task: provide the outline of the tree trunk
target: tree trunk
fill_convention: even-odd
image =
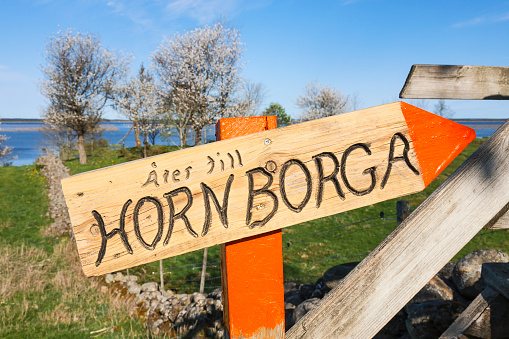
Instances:
[[[80,164],[87,164],[87,157],[84,145],[84,135],[80,134],[79,133],[77,140],[77,149],[79,154],[79,158]]]
[[[185,127],[183,132],[181,142],[181,148],[183,148],[187,145],[188,135],[188,131],[187,127]]]
[[[202,143],[202,127],[196,127],[194,128],[195,136],[195,146],[201,145]]]
[[[135,147],[141,147],[140,134],[138,120],[134,120],[133,123],[135,139]]]
[[[186,129],[178,129],[180,145],[180,149],[183,149],[187,141],[186,134],[187,136],[187,132]]]

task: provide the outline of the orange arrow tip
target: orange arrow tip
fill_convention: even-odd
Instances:
[[[407,124],[421,170],[424,183],[426,187],[432,182],[471,141],[475,139],[476,135],[475,131],[472,129],[404,102],[401,102],[401,109]]]

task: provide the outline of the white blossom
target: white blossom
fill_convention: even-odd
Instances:
[[[322,87],[319,83],[309,82],[306,86],[302,95],[297,98],[296,104],[301,110],[301,120],[312,120],[344,113],[348,107],[349,97],[342,94],[342,92],[328,86]]]
[[[177,34],[171,39],[162,43],[152,56],[154,68],[158,75],[161,83],[160,89],[166,100],[166,108],[170,109],[170,121],[176,125],[177,129],[186,128],[190,123],[197,135],[197,143],[201,143],[201,129],[208,124],[214,123],[217,118],[227,116],[235,109],[234,100],[234,93],[240,83],[241,60],[243,48],[238,31],[232,28],[227,27],[221,22],[216,22],[212,27],[206,26],[181,34]]]
[[[161,117],[160,103],[158,99],[158,95],[155,84],[151,75],[142,65],[136,77],[131,78],[128,82],[122,83],[117,85],[113,96],[114,106],[121,115],[134,122],[136,128],[140,130],[144,136],[144,141],[148,142],[149,135],[155,131],[161,128]]]

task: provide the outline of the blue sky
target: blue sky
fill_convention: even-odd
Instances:
[[[1,0],[0,8],[0,116],[4,118],[38,118],[46,102],[36,86],[42,75],[39,68],[44,62],[45,40],[60,29],[72,28],[100,35],[104,47],[125,51],[135,56],[132,65],[134,70],[142,63],[150,66],[150,56],[165,39],[171,38],[173,34],[211,23],[219,17],[226,17],[241,33],[241,39],[246,44],[244,78],[263,83],[267,91],[266,107],[271,102],[279,102],[293,118],[300,114],[294,103],[308,81],[316,81],[340,90],[347,94],[357,93],[363,108],[396,101],[412,64],[439,64],[509,66],[509,1],[474,1],[464,0],[420,1],[356,0],[307,1],[179,0],[127,1],[113,0],[17,0]],[[465,101],[453,100],[448,102],[457,118],[508,118],[509,101]],[[436,101],[429,100],[426,108],[431,111]],[[106,118],[119,118],[111,111],[106,114]]]

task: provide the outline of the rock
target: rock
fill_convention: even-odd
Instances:
[[[176,294],[172,291],[170,290],[166,290],[161,292],[162,294],[166,299],[170,299],[171,297],[175,295]]]
[[[435,300],[453,300],[454,292],[439,276],[435,276],[413,297],[409,303],[420,303]]]
[[[490,305],[474,322],[463,334],[474,336],[480,338],[489,338],[493,339],[504,338],[509,338],[509,301],[500,294]]]
[[[149,282],[142,285],[141,286],[141,290],[144,292],[154,292],[159,290],[159,284],[155,282]]]
[[[301,299],[305,300],[310,298],[316,287],[315,284],[311,283],[306,284],[300,285],[299,292]]]
[[[213,303],[207,303],[205,308],[207,312],[207,313],[212,314],[216,309],[216,305]]]
[[[352,263],[347,263],[334,266],[330,268],[324,273],[323,277],[323,281],[325,285],[330,290],[337,286],[341,281],[359,262],[350,262]]]
[[[311,298],[319,298],[319,299],[323,298],[324,294],[322,290],[320,288],[316,288],[314,292],[312,293]]]
[[[160,331],[159,326],[165,322],[161,319],[157,319],[152,325],[152,329],[151,327],[152,332],[154,335],[158,335]]]
[[[466,309],[466,305],[453,301],[436,300],[427,302],[411,304],[406,304],[405,309],[408,315],[406,322],[406,327],[408,332],[413,339],[436,339],[448,328],[459,315],[462,312]]]
[[[216,288],[215,290],[208,294],[207,298],[213,298],[211,299],[221,300],[222,298],[222,288]]]
[[[484,284],[481,279],[481,274],[482,264],[488,262],[494,262],[505,263],[509,262],[509,256],[505,252],[498,250],[477,250],[467,255],[458,261],[454,268],[452,278],[458,289],[462,295],[473,300],[484,288]]]
[[[389,339],[396,338],[401,339],[401,337],[408,334],[406,327],[406,323],[407,314],[405,310],[406,309],[402,309],[381,329],[377,335],[375,335],[374,339]]]
[[[109,284],[113,283],[115,280],[114,281],[114,276],[110,273],[109,273],[105,275],[105,282]]]
[[[292,282],[287,282],[289,283],[284,283],[284,294],[286,295],[289,291],[298,289],[298,285],[297,284]]]
[[[294,322],[295,323],[303,317],[304,315],[317,306],[321,299],[315,298],[311,299],[306,300],[297,306],[293,312],[292,318]]]
[[[293,319],[293,312],[295,312],[291,309],[285,309],[285,332],[289,330],[295,323],[295,322]]]
[[[103,285],[102,287],[101,285],[101,289],[100,289],[103,294],[109,293],[108,292],[108,287]]]
[[[202,293],[195,292],[192,296],[192,300],[191,301],[196,303],[197,302],[201,300],[205,300],[206,299],[206,295]]]
[[[114,276],[114,280],[117,282],[121,282],[123,278],[123,274],[121,272],[117,272]]]
[[[441,277],[444,280],[448,280],[452,279],[452,276],[454,268],[456,264],[455,262],[449,262],[439,271],[437,275]]]
[[[127,275],[123,277],[122,282],[125,283],[132,282],[136,282],[138,279],[138,277],[134,275]]]
[[[127,286],[129,295],[130,294],[137,295],[141,293],[141,286],[136,283],[132,282]]]
[[[324,285],[323,278],[320,278],[317,282],[315,286],[315,290],[313,292],[311,296],[311,298],[323,298],[324,294]],[[327,290],[329,290],[328,287]]]
[[[303,302],[303,299],[301,298],[299,293],[291,295],[289,297],[285,298],[285,309],[293,309]],[[287,306],[288,304],[288,308]]]

